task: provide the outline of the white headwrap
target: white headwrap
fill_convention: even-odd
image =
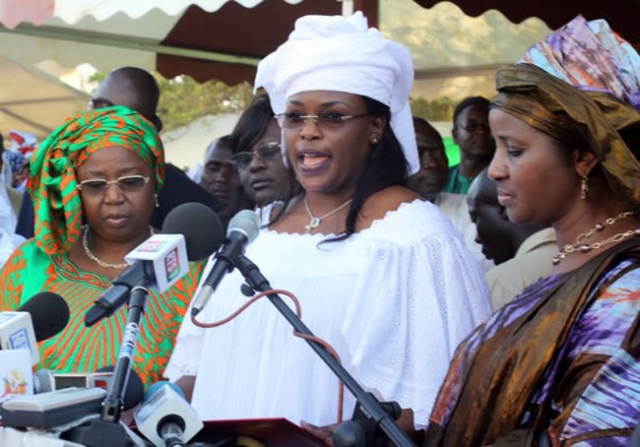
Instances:
[[[287,98],[301,92],[319,90],[337,91],[369,97],[391,107],[391,127],[399,141],[409,166],[409,175],[419,171],[418,155],[409,100],[409,94],[413,81],[413,66],[410,51],[402,45],[384,38],[377,29],[368,28],[367,20],[360,10],[350,17],[309,15],[298,19],[288,40],[259,63],[254,88],[264,87],[270,98],[273,110],[277,114],[285,112]]]

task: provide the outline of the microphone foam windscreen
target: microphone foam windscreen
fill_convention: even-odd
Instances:
[[[30,313],[34,329],[35,337],[38,342],[49,338],[59,333],[65,328],[69,321],[69,308],[65,300],[58,294],[51,292],[40,292],[30,299],[17,310]]]
[[[256,239],[259,233],[261,223],[260,216],[254,211],[246,209],[237,213],[230,221],[228,227],[227,234],[233,231],[239,231],[247,235],[248,241],[250,243]]]
[[[200,203],[192,202],[183,204],[171,210],[164,220],[162,230],[166,234],[180,234],[184,235],[186,242],[187,253],[189,261],[197,261],[205,259],[218,250],[223,241],[224,233],[221,221],[216,213],[208,207]]]
[[[144,395],[144,385],[139,375],[132,368],[129,373],[129,378],[124,391],[123,400],[123,410],[128,410],[135,407],[142,402]],[[99,369],[95,372],[114,372],[115,369],[113,365],[110,365]]]

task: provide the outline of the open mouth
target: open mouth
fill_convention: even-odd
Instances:
[[[331,157],[327,155],[320,152],[314,151],[306,151],[298,153],[299,164],[303,170],[311,171],[319,168],[326,164],[330,159]]]

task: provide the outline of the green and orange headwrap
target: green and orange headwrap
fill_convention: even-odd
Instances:
[[[57,129],[43,141],[31,157],[29,189],[34,201],[35,213],[35,237],[38,247],[48,255],[70,250],[79,238],[82,222],[82,204],[77,185],[75,170],[86,161],[89,156],[98,150],[113,147],[121,147],[131,150],[143,159],[155,174],[156,191],[160,190],[164,182],[164,152],[161,140],[154,126],[137,112],[122,106],[116,106],[81,113],[68,119],[66,123]]]

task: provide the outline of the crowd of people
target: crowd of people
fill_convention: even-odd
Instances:
[[[462,154],[459,165],[449,167],[441,135],[427,120],[412,115],[409,103],[414,71],[409,50],[370,27],[359,11],[350,17],[310,16],[299,18],[287,41],[259,63],[255,84],[257,94],[231,132],[203,148],[203,168],[197,182],[163,159],[162,122],[156,111],[160,92],[153,75],[132,66],[113,70],[100,85],[87,111],[70,118],[21,161],[4,155],[0,189],[0,249],[10,246],[0,276],[0,310],[15,310],[40,291],[53,291],[67,300],[72,316],[64,331],[40,344],[41,368],[63,371],[93,371],[116,363],[127,314],[124,307],[94,326],[86,328],[82,319],[94,302],[128,266],[123,256],[160,229],[167,214],[181,203],[199,202],[216,211],[225,229],[238,211],[256,209],[262,222],[258,237],[245,251],[274,286],[297,295],[305,324],[334,348],[347,371],[380,401],[396,401],[402,410],[397,423],[419,446],[458,446],[627,445],[640,419],[640,228],[640,56],[604,22],[576,18],[531,48],[518,63],[497,70],[495,98],[468,97],[454,109],[452,135]],[[132,367],[147,386],[166,377],[179,385],[202,420],[286,417],[329,444],[338,422],[350,418],[356,402],[348,392],[339,400],[339,380],[267,300],[259,300],[221,327],[205,329],[199,323],[223,320],[247,303],[246,288],[241,272],[231,271],[216,290],[215,297],[194,319],[186,317],[199,284],[217,262],[213,259],[191,263],[188,275],[162,294],[151,290]],[[14,189],[27,179],[25,193]]]

